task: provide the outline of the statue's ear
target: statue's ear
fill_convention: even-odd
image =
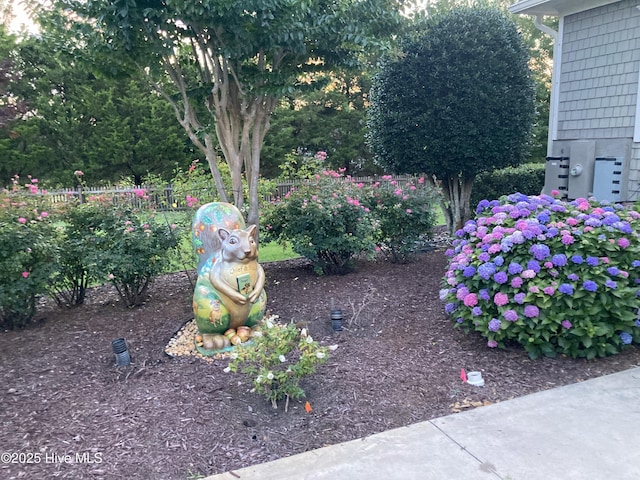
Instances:
[[[250,225],[246,230],[249,234],[249,235],[255,239],[255,238],[257,234],[257,226],[255,225]]]
[[[230,233],[229,231],[223,228],[219,228],[218,230],[218,234],[220,238],[224,241],[229,237]]]

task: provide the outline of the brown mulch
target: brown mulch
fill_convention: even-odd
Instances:
[[[282,405],[275,411],[266,400],[249,391],[251,387],[245,376],[223,372],[228,360],[205,361],[195,357],[168,357],[165,346],[191,317],[191,283],[186,272],[163,276],[154,283],[149,301],[139,309],[125,309],[108,285],[91,290],[86,305],[66,311],[47,304],[39,313],[36,323],[21,331],[0,332],[0,451],[15,454],[0,463],[1,479],[187,479],[236,469],[406,425],[623,370],[640,364],[640,350],[637,346],[610,358],[589,361],[564,358],[530,360],[522,349],[487,349],[485,339],[453,328],[437,296],[447,263],[442,249],[424,253],[412,263],[400,265],[383,262],[361,262],[355,272],[343,276],[317,277],[304,259],[265,264],[270,311],[284,321],[306,322],[313,337],[326,345],[339,344],[329,361],[303,383],[307,399],[292,401],[286,414]],[[134,363],[127,367],[116,367],[110,341],[125,337]],[[482,388],[461,382],[460,369],[482,371],[486,384]],[[344,311],[345,330],[333,332],[330,317],[331,303]],[[303,403],[308,400],[314,410],[307,414]]]

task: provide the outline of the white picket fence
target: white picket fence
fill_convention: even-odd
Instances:
[[[187,207],[186,197],[174,195],[174,189],[172,185],[158,186],[151,185],[131,186],[112,186],[65,188],[49,191],[45,194],[51,203],[57,204],[75,201],[85,202],[93,198],[102,196],[109,197],[112,202],[126,202],[135,208],[140,208],[151,203],[161,210],[181,210]],[[265,196],[264,200],[268,202],[282,198],[296,186],[306,182],[300,178],[277,182],[275,193]],[[406,181],[413,177],[402,175],[400,176],[387,176],[383,178],[378,176],[356,177],[350,177],[350,181],[366,184],[378,182]],[[201,192],[191,192],[191,196],[198,197]],[[210,188],[213,192],[216,187],[212,184]]]

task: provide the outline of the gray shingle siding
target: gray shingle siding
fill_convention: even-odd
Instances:
[[[562,53],[562,62],[558,111],[558,140],[633,137],[640,57],[640,12],[636,8],[638,0],[624,0],[608,5],[565,17]]]

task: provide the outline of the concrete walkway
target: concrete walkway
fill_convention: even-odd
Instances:
[[[640,367],[614,374],[443,417],[266,463],[205,478],[211,480],[394,480],[434,479],[471,480],[478,479],[533,480],[640,480]]]

